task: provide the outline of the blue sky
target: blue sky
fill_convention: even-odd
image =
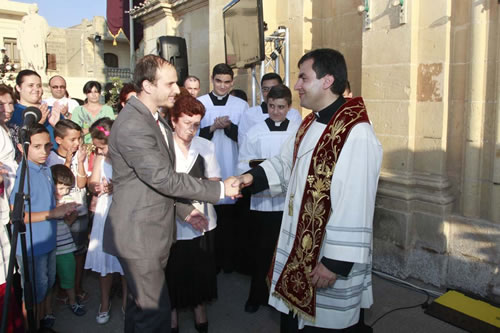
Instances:
[[[24,0],[13,0],[17,2],[30,3],[37,3],[39,8],[39,14],[47,19],[49,26],[64,28],[76,25],[81,23],[82,19],[86,18],[90,20],[95,16],[106,16],[106,0]]]

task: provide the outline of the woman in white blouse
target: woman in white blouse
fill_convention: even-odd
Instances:
[[[167,283],[169,288],[172,312],[172,333],[178,332],[177,309],[190,307],[194,309],[195,315],[195,327],[198,332],[208,332],[208,325],[205,304],[217,298],[217,289],[215,263],[213,249],[214,236],[213,231],[216,226],[216,215],[213,205],[202,202],[191,202],[197,209],[204,213],[209,222],[208,229],[202,232],[193,229],[190,224],[178,219],[176,223],[177,231],[177,241],[172,247],[167,268]],[[180,96],[170,111],[170,118],[174,131],[174,145],[176,157],[176,172],[187,173],[195,177],[204,178],[212,180],[220,180],[220,169],[216,159],[214,146],[212,142],[196,135],[205,112],[203,104],[191,96]]]

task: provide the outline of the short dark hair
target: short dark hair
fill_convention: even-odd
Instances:
[[[67,134],[68,130],[76,130],[80,132],[82,132],[82,128],[76,123],[68,119],[62,119],[58,121],[54,127],[54,135],[55,137],[64,138]]]
[[[13,103],[16,103],[16,97],[15,97],[13,89],[9,86],[3,83],[1,83],[0,86],[0,96],[7,94],[9,94],[11,97],[13,101]]]
[[[16,77],[16,85],[20,87],[24,80],[25,75],[26,76],[38,76],[41,80],[41,76],[38,73],[34,71],[29,69],[24,69],[26,70],[21,70]]]
[[[168,61],[163,58],[159,56],[150,54],[145,56],[139,60],[136,64],[133,77],[133,82],[136,87],[136,90],[139,94],[142,90],[142,83],[146,80],[155,83],[156,79],[157,71],[165,65],[171,65]]]
[[[200,83],[201,83],[200,79],[197,77],[193,75],[188,75],[185,79],[183,83],[184,86],[186,82],[186,81],[190,80],[194,80],[199,82]]]
[[[283,81],[280,75],[276,73],[266,73],[261,79],[261,85],[262,85],[264,81],[273,80],[277,80],[279,84],[283,84]]]
[[[122,88],[119,95],[119,102],[121,103],[125,103],[127,102],[126,98],[129,93],[133,92],[137,92],[135,85],[131,83],[125,83]]]
[[[307,60],[312,59],[313,63],[312,67],[318,79],[322,78],[326,75],[332,75],[334,78],[334,82],[330,88],[333,93],[337,95],[342,95],[345,90],[346,82],[348,78],[347,75],[347,67],[344,56],[338,51],[332,49],[325,48],[321,49],[317,49],[309,52],[302,56],[298,63],[298,67]]]
[[[29,76],[36,76],[40,78],[41,81],[41,76],[36,72],[32,70],[28,69],[24,69],[26,70],[22,70],[17,74],[16,79],[16,86],[21,86],[24,80],[24,77]],[[20,95],[16,88],[14,92],[14,96],[16,101],[20,99]]]
[[[102,90],[102,87],[100,83],[96,81],[91,80],[86,83],[83,88],[83,93],[86,94],[90,93],[93,88],[95,87],[98,90],[99,94]]]
[[[185,95],[178,97],[173,106],[170,110],[170,119],[172,122],[176,121],[184,114],[191,116],[200,114],[202,119],[205,114],[205,108],[203,104],[195,98],[190,95]]]
[[[92,139],[104,140],[107,143],[113,122],[114,121],[107,117],[106,117],[99,119],[93,123],[89,129]]]
[[[34,123],[36,124],[33,124],[28,128],[26,137],[27,137],[29,142],[31,143],[31,137],[37,134],[44,133],[50,134],[48,130],[44,125],[38,123]]]
[[[351,88],[350,83],[347,79],[346,82],[346,86],[344,91],[348,91],[349,93],[352,92]]]
[[[286,100],[287,104],[290,106],[292,102],[292,97],[291,90],[286,86],[282,84],[272,87],[267,96],[267,99],[278,99],[282,98]]]
[[[212,72],[212,78],[215,78],[216,75],[220,75],[221,74],[226,75],[230,75],[232,80],[234,78],[234,74],[232,68],[228,65],[224,63],[220,63],[220,64],[215,65]]]
[[[234,89],[232,90],[231,90],[230,94],[243,100],[246,102],[248,102],[248,98],[246,92],[240,89]]]
[[[55,185],[60,184],[72,187],[75,185],[75,178],[70,168],[69,168],[63,164],[56,164],[52,166],[51,167],[51,171],[54,183]]]

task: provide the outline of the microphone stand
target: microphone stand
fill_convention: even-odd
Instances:
[[[26,226],[24,222],[24,203],[25,199],[30,200],[29,193],[25,194],[24,189],[25,178],[27,166],[26,156],[29,146],[29,140],[26,140],[26,131],[21,129],[20,134],[23,144],[23,152],[19,185],[18,190],[15,196],[14,206],[11,219],[13,225],[13,229],[11,241],[11,247],[4,300],[2,315],[2,319],[0,332],[5,333],[7,328],[8,312],[8,308],[12,285],[13,277],[14,265],[16,258],[17,239],[20,234],[20,239],[24,272],[24,299],[28,320],[28,332],[32,333],[36,332],[36,326],[34,308],[32,283],[30,277],[26,240]]]

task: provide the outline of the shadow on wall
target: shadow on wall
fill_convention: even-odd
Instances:
[[[445,159],[444,152],[439,150],[413,153],[407,150],[388,151],[390,144],[385,142],[384,167],[379,184],[374,221],[374,268],[401,278],[414,278],[442,288],[454,288],[498,300],[498,289],[500,285],[500,224],[485,218],[467,218],[462,215],[460,206],[455,204],[462,194],[461,183],[451,183],[449,178],[426,172],[417,172],[409,173],[387,168],[391,166],[400,165],[402,171],[406,164],[413,165],[427,161],[431,163]],[[481,180],[482,186],[494,186],[492,180]]]

